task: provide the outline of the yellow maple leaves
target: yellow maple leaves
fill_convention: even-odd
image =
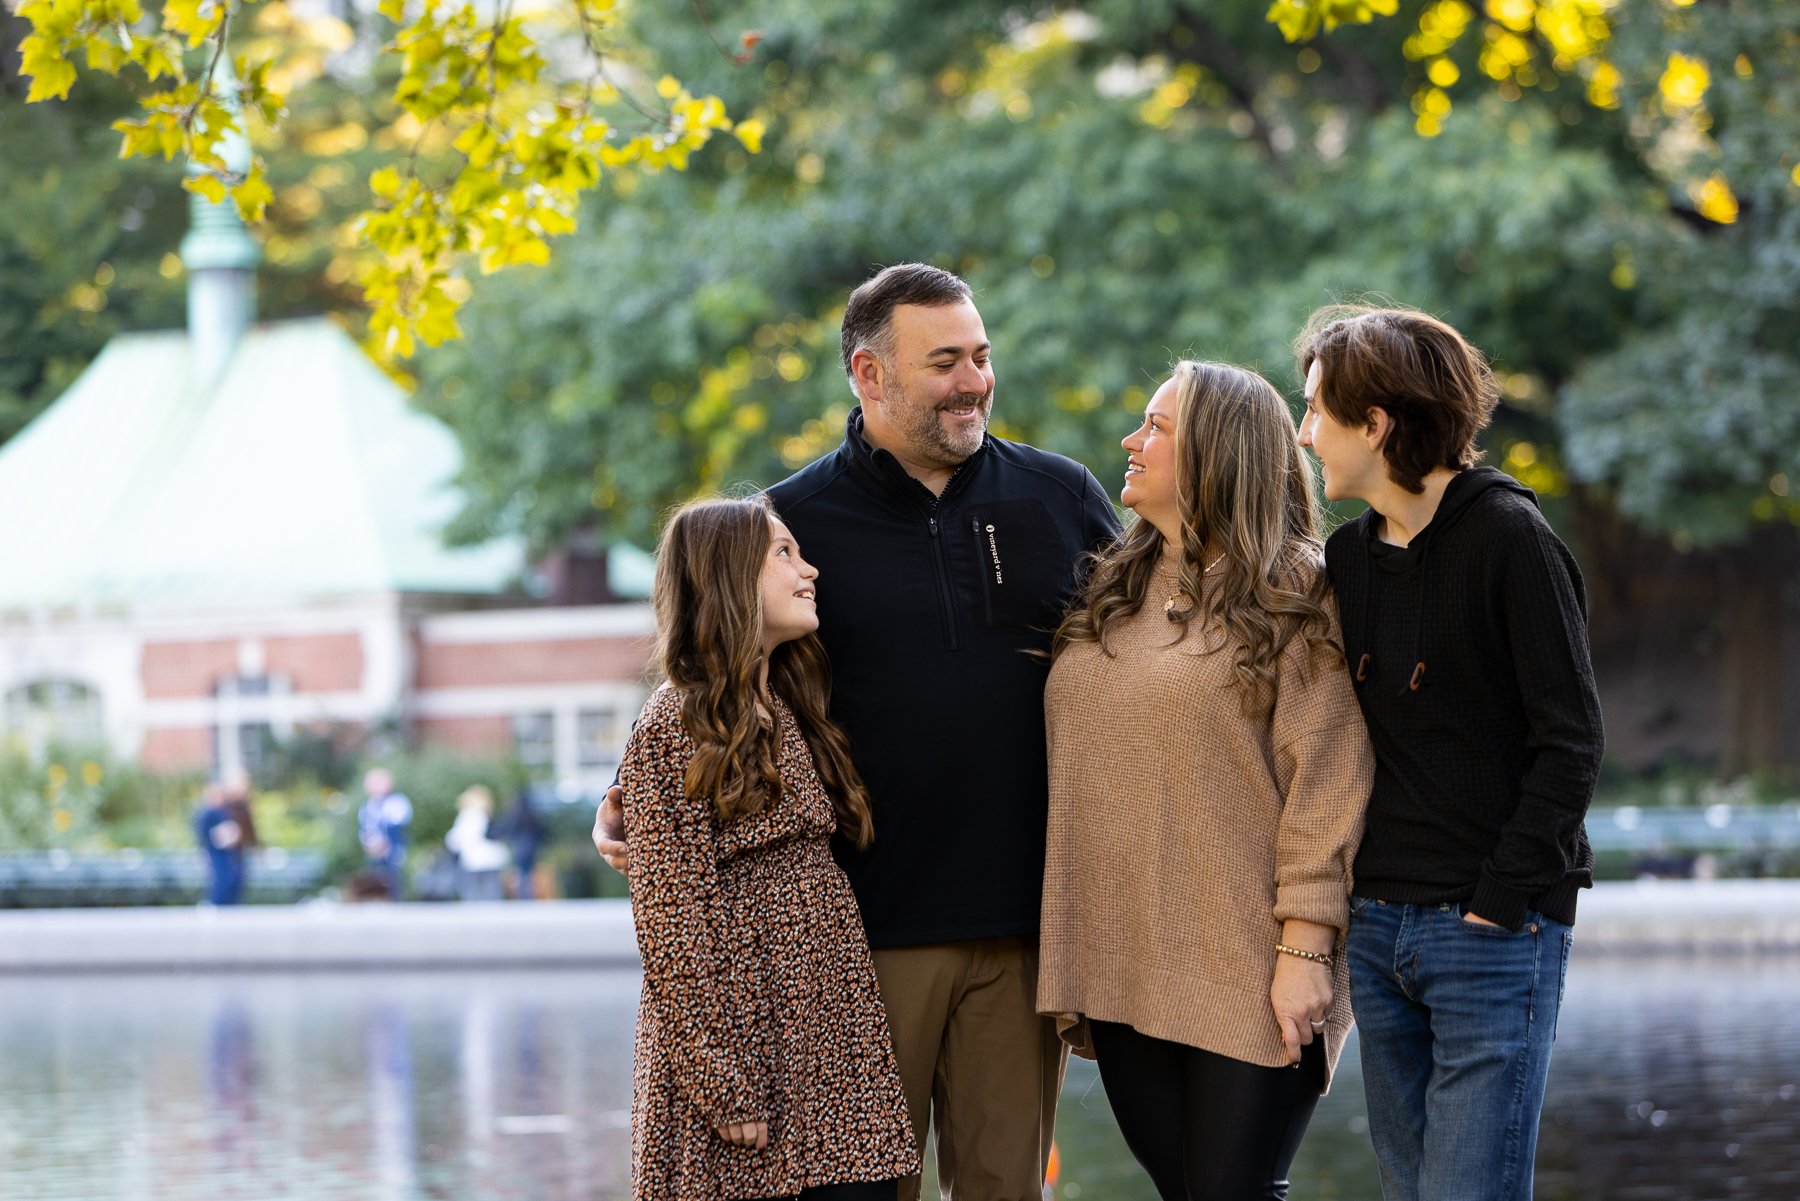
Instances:
[[[1613,12],[1620,0],[1482,0],[1480,31],[1483,40],[1475,59],[1481,71],[1509,99],[1534,86],[1554,87],[1560,78],[1573,76],[1584,81],[1587,102],[1600,109],[1619,109],[1625,80],[1609,56]],[[1476,23],[1477,12],[1467,0],[1435,0],[1421,8],[1416,28],[1402,43],[1406,57],[1422,64],[1423,77],[1412,98],[1416,130],[1427,138],[1440,133],[1453,108],[1450,90],[1462,77],[1462,71],[1450,57]],[[1702,150],[1713,146],[1708,133],[1712,119],[1704,103],[1713,78],[1708,64],[1698,57],[1676,50],[1668,55],[1654,92],[1667,123],[1687,130],[1683,141]],[[1365,22],[1394,11],[1393,5],[1360,4],[1347,0],[1277,0],[1267,14],[1290,41],[1305,40],[1344,23]],[[1739,202],[1724,173],[1701,165],[1685,187],[1696,212],[1708,220],[1725,225],[1738,220]],[[1732,66],[1738,78],[1752,78],[1755,66],[1741,54]],[[1689,8],[1695,0],[1669,0],[1674,10]],[[1800,187],[1800,167],[1795,168],[1792,179]],[[1694,163],[1708,162],[1708,154],[1699,153]]]
[[[372,307],[370,349],[383,361],[409,356],[419,341],[429,345],[457,336],[455,315],[468,290],[461,284],[460,265],[471,258],[481,274],[549,262],[551,239],[575,231],[581,195],[598,184],[604,172],[681,170],[714,133],[730,131],[751,153],[759,150],[765,130],[760,120],[732,121],[718,97],[692,95],[679,80],[666,74],[651,85],[663,112],[648,128],[631,134],[616,128],[606,110],[620,99],[620,89],[602,74],[574,81],[551,78],[532,33],[518,17],[480,18],[472,5],[455,0],[428,0],[408,19],[398,0],[382,9],[401,24],[392,43],[403,65],[394,96],[420,127],[439,130],[456,156],[447,173],[427,179],[416,171],[382,168],[369,181],[377,203],[358,221],[358,233],[381,254],[364,266],[360,279]],[[611,23],[612,0],[567,0],[575,23],[597,61],[604,57],[598,40]],[[641,115],[649,112],[644,103],[632,102]]]
[[[1669,110],[1690,109],[1697,107],[1702,101],[1711,81],[1710,72],[1705,63],[1697,58],[1677,52],[1670,55],[1665,69],[1658,82],[1658,88],[1665,108]]]
[[[1322,30],[1326,32],[1346,24],[1367,24],[1377,16],[1392,16],[1397,10],[1397,0],[1276,0],[1267,13],[1267,20],[1277,25],[1286,39],[1291,42],[1309,40]]]
[[[396,25],[388,50],[401,64],[393,95],[415,142],[401,164],[381,167],[368,180],[374,205],[355,222],[354,233],[368,252],[358,277],[370,308],[368,348],[385,364],[459,335],[455,313],[469,294],[460,266],[470,260],[484,273],[549,261],[551,239],[574,231],[581,194],[597,186],[604,172],[682,170],[715,133],[730,132],[748,152],[758,153],[767,131],[760,119],[733,121],[717,96],[693,96],[679,80],[665,74],[652,87],[663,109],[633,100],[604,72],[616,0],[562,0],[532,16],[541,21],[549,11],[558,36],[577,34],[594,70],[552,78],[537,36],[521,15],[464,0],[379,0],[378,10]],[[282,116],[282,98],[269,86],[269,61],[226,61],[225,41],[244,0],[162,0],[155,17],[147,17],[139,0],[23,0],[18,11],[33,27],[20,48],[31,102],[66,98],[82,69],[117,76],[133,70],[158,88],[141,95],[138,115],[116,122],[122,156],[184,157],[192,166],[183,187],[219,204],[230,197],[246,220],[257,221],[274,198],[259,159],[227,162],[228,138],[251,110],[272,125]],[[623,101],[645,122],[642,131],[619,130],[606,113]],[[418,153],[428,136],[451,155]],[[192,50],[205,60],[195,73]]]

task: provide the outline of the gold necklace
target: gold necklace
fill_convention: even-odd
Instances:
[[[1184,609],[1178,612],[1176,606],[1185,594],[1179,586],[1175,592],[1165,603],[1164,611],[1167,618],[1171,621],[1181,621],[1190,610]],[[1222,552],[1204,566],[1202,573],[1203,577],[1211,572],[1225,558],[1225,552]],[[1176,578],[1179,585],[1179,571]]]

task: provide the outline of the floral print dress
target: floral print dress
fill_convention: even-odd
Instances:
[[[666,687],[651,697],[626,748],[620,772],[631,866],[630,894],[644,974],[636,1034],[632,1115],[633,1195],[637,1201],[714,1201],[790,1197],[819,1184],[895,1179],[919,1168],[884,1011],[856,900],[829,850],[836,815],[791,711],[776,699],[782,796],[758,814],[722,824],[710,802],[686,797],[684,779],[694,748],[680,717],[681,693]],[[761,1150],[729,1144],[715,1132],[720,1124],[767,1120],[770,1145]]]

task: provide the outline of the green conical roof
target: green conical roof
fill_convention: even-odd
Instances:
[[[461,457],[453,436],[436,420],[410,407],[402,390],[379,371],[342,329],[323,319],[254,327],[246,334],[215,386],[197,393],[190,385],[190,342],[180,333],[118,336],[53,407],[0,451],[0,609],[188,605],[270,599],[292,600],[390,591],[492,594],[506,589],[523,569],[522,548],[510,540],[471,549],[446,550],[438,533],[461,503],[450,483]]]

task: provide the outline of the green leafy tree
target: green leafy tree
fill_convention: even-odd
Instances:
[[[1647,300],[1632,330],[1613,349],[1587,359],[1561,396],[1558,414],[1571,473],[1602,490],[1626,520],[1667,540],[1717,580],[1721,605],[1715,620],[1728,771],[1800,770],[1800,603],[1791,584],[1800,571],[1800,290],[1800,4],[1732,2],[1696,8],[1682,27],[1682,52],[1691,62],[1717,64],[1706,92],[1707,142],[1659,142],[1646,148],[1674,214],[1689,215],[1659,247],[1658,275],[1676,285]],[[1619,30],[1620,51],[1651,59],[1662,51],[1652,29],[1630,23]],[[1708,180],[1730,178],[1733,206],[1728,225],[1705,220]]]
[[[1771,68],[1714,78],[1705,94],[1707,139],[1676,137],[1663,87],[1670,23],[1611,23],[1607,50],[1620,73],[1613,104],[1539,86],[1508,89],[1491,79],[1425,138],[1412,102],[1420,69],[1377,23],[1294,48],[1270,36],[1260,6],[1112,0],[1030,23],[957,9],[940,38],[893,39],[902,6],[733,6],[719,18],[765,28],[759,102],[773,132],[763,156],[719,155],[681,184],[631,180],[550,266],[499,284],[472,303],[469,339],[428,359],[423,399],[463,433],[472,495],[465,534],[520,528],[545,548],[584,528],[645,541],[668,503],[740,480],[770,482],[837,443],[852,398],[837,363],[836,324],[845,290],[877,263],[924,257],[960,271],[977,287],[1000,371],[997,429],[1079,457],[1111,481],[1116,440],[1174,355],[1189,353],[1246,361],[1293,387],[1287,340],[1309,309],[1336,297],[1379,293],[1444,314],[1494,354],[1506,392],[1491,459],[1529,482],[1572,535],[1613,526],[1637,467],[1600,468],[1589,440],[1630,438],[1636,416],[1587,408],[1596,363],[1651,363],[1637,375],[1609,367],[1640,410],[1652,390],[1682,413],[1693,397],[1654,364],[1674,319],[1695,323],[1695,339],[1761,311],[1765,336],[1781,329],[1793,237],[1764,216],[1793,200],[1778,131],[1791,127],[1781,28],[1733,8],[1739,40],[1762,41]],[[1739,458],[1729,396],[1719,396],[1720,452],[1751,490],[1730,504],[1788,521],[1762,497],[1792,440],[1772,439]],[[632,35],[697,81],[712,82],[694,29],[642,12]],[[1695,288],[1706,277],[1757,282],[1768,303],[1695,304]],[[1600,587],[1644,567],[1599,537],[1584,549]],[[1708,210],[1704,182],[1728,175],[1736,213]],[[1730,46],[1681,42],[1690,58],[1733,63]],[[1666,457],[1676,440],[1650,432],[1644,447]]]
[[[1020,32],[989,16],[913,60],[903,48],[851,55],[823,29],[792,31],[768,19],[766,102],[776,133],[763,157],[725,157],[678,188],[649,182],[615,198],[559,260],[532,277],[503,282],[473,303],[470,339],[429,359],[425,402],[463,433],[473,494],[466,535],[522,528],[543,548],[588,525],[643,541],[668,503],[745,478],[769,482],[834,445],[853,399],[837,362],[836,322],[845,291],[874,264],[921,256],[961,270],[978,289],[1000,369],[999,429],[1080,457],[1111,479],[1115,441],[1173,356],[1186,352],[1249,361],[1291,382],[1287,340],[1310,307],[1347,293],[1382,291],[1446,311],[1491,335],[1515,378],[1516,420],[1542,442],[1550,395],[1583,355],[1615,343],[1636,301],[1609,280],[1617,244],[1643,236],[1657,197],[1626,183],[1605,153],[1576,145],[1546,106],[1498,101],[1431,142],[1415,137],[1405,112],[1382,113],[1377,97],[1400,98],[1401,70],[1379,79],[1361,53],[1333,51],[1342,66],[1308,65],[1269,32],[1252,6],[1152,20],[1132,5],[1107,5],[1085,23],[1053,18]],[[685,53],[678,27],[638,35],[675,61]],[[630,289],[593,286],[607,269],[633,281]]]

